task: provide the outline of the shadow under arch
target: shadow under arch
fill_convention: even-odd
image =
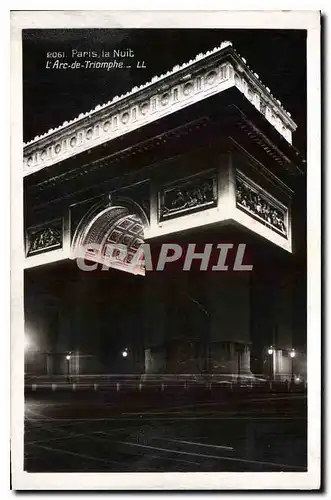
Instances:
[[[143,262],[140,258],[138,262],[134,261],[138,251],[144,243],[144,232],[149,226],[148,217],[139,204],[129,199],[122,197],[117,197],[113,200],[105,202],[100,202],[93,206],[83,217],[78,225],[74,235],[71,247],[71,255],[73,259],[78,258],[88,261],[100,263],[104,266],[113,268],[136,274],[146,275]]]

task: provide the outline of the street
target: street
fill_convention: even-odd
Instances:
[[[113,391],[35,392],[26,395],[25,406],[25,456],[24,469],[30,472],[201,472],[246,471],[306,471],[306,395],[302,393],[276,393],[262,394],[246,393],[231,395],[222,392],[194,394],[188,392],[152,392],[119,394]]]

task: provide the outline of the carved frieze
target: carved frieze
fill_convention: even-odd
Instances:
[[[231,47],[231,42],[224,42],[218,47],[204,54],[198,54],[196,58],[180,66],[178,65],[164,75],[153,77],[151,81],[139,87],[134,87],[131,91],[120,97],[116,96],[106,104],[101,105],[69,122],[65,122],[55,130],[51,129],[45,134],[37,137],[24,146],[24,171],[25,175],[68,158],[120,136],[177,111],[231,87],[236,86],[245,96],[290,143],[291,135],[296,126],[281,104],[259,80],[258,76],[249,69],[245,62]]]
[[[159,196],[159,219],[163,220],[184,215],[193,211],[197,211],[216,206],[217,200],[217,179],[215,174],[210,174],[207,176],[200,176],[184,182],[161,189]]]
[[[270,196],[260,188],[259,188],[248,180],[237,173],[236,184],[236,203],[238,208],[248,213],[268,227],[286,237],[288,232],[287,223],[288,215],[286,209],[277,204],[277,202],[272,200]]]
[[[45,224],[45,225],[27,229],[27,250],[26,254],[29,256],[42,252],[57,249],[62,247],[62,220],[58,220]]]
[[[110,106],[101,107],[97,112],[73,122],[49,135],[27,145],[24,152],[24,170],[28,171],[53,164],[110,140],[158,119],[159,117],[176,112],[180,108],[191,105],[193,97],[198,101],[225,89],[221,85],[229,80],[228,64],[215,64],[212,71],[202,67],[196,77],[180,82],[164,84],[160,89],[146,89],[145,95],[137,96],[135,102],[130,99],[120,102],[112,102]]]

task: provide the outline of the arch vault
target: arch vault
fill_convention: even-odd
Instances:
[[[95,205],[81,220],[74,235],[71,248],[72,258],[83,258],[84,260],[102,264],[106,268],[108,267],[136,274],[145,275],[144,263],[138,258],[139,262],[136,263],[135,258],[139,249],[144,242],[144,232],[148,225],[148,220],[146,215],[140,207],[133,202],[120,201],[117,203],[105,208],[99,205]]]

